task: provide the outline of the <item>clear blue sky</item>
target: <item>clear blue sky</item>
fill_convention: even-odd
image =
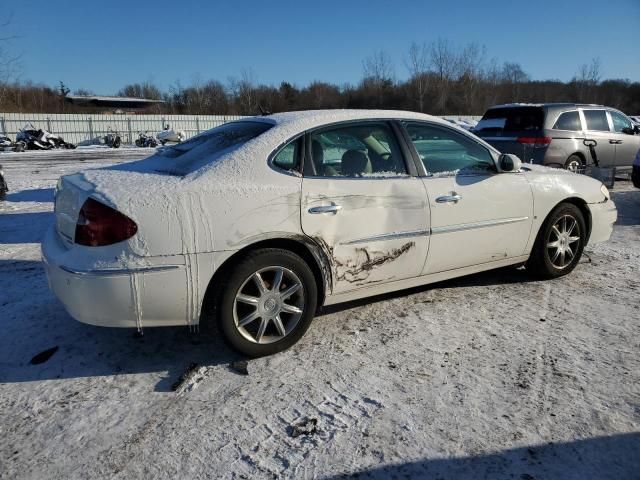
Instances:
[[[196,77],[205,80],[213,78],[225,82],[245,69],[251,69],[257,82],[277,85],[284,79],[301,87],[316,79],[340,84],[357,82],[362,77],[362,60],[377,50],[385,50],[394,61],[396,78],[403,80],[407,75],[403,60],[411,42],[429,42],[443,36],[459,46],[474,41],[485,45],[489,56],[502,61],[518,61],[534,79],[570,79],[581,65],[598,56],[601,60],[603,77],[640,80],[640,0],[553,0],[525,1],[486,0],[408,1],[350,0],[281,1],[275,0],[218,2],[181,0],[77,1],[46,1],[2,0],[2,11],[15,13],[8,31],[20,37],[9,45],[10,50],[22,54],[22,79],[54,85],[61,79],[72,89],[85,88],[101,94],[113,93],[126,83],[151,80],[164,89],[177,80],[186,86]]]

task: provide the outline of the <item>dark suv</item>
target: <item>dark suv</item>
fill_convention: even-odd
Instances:
[[[576,171],[593,162],[588,144],[594,145],[599,165],[603,167],[616,167],[616,170],[630,170],[640,148],[640,128],[620,111],[607,107],[595,105],[561,103],[549,104],[511,104],[492,107],[484,115],[473,131],[477,135],[504,153],[516,154],[524,162],[564,168]]]

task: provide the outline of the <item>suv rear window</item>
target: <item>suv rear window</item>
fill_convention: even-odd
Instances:
[[[509,132],[518,132],[542,130],[544,121],[544,110],[540,107],[502,107],[488,110],[475,128],[475,131],[495,130]]]
[[[572,111],[563,113],[559,116],[553,128],[554,129],[572,131],[581,131],[582,128],[578,111]]]

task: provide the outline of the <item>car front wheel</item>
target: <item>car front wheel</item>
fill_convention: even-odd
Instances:
[[[529,260],[526,265],[527,269],[537,276],[543,278],[556,278],[570,273],[575,267],[581,258],[586,238],[586,226],[583,214],[577,206],[564,202],[554,209],[542,226],[535,243]]]
[[[301,338],[309,327],[315,313],[317,302],[317,290],[313,273],[304,260],[294,253],[285,250],[268,248],[251,252],[236,265],[223,288],[218,307],[218,320],[221,331],[230,345],[241,353],[253,357],[273,354],[289,348]]]

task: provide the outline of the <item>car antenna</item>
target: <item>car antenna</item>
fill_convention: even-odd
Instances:
[[[258,104],[258,108],[260,112],[260,115],[264,116],[271,115],[272,112],[264,109],[262,106],[263,105]]]

